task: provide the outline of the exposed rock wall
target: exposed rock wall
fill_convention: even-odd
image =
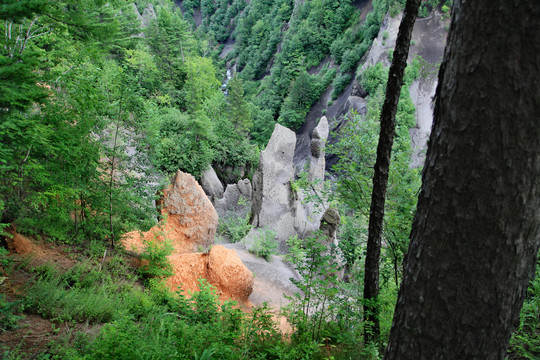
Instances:
[[[299,189],[293,190],[291,185],[294,180],[294,166],[293,161],[296,139],[295,133],[277,123],[267,148],[261,152],[259,166],[253,177],[253,184],[252,211],[254,227],[246,237],[245,241],[248,248],[256,241],[259,228],[266,228],[275,232],[280,252],[286,252],[286,242],[291,236],[296,235],[303,237],[318,229],[320,219],[324,211],[325,201],[321,192],[324,179],[325,159],[325,146],[329,131],[327,119],[323,116],[313,132],[310,146],[311,152],[308,175],[309,188],[305,190]],[[321,198],[318,204],[306,200],[310,198]]]

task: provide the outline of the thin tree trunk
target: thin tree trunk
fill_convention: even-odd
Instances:
[[[452,22],[436,95],[435,116],[423,176],[423,181],[406,260],[404,273],[385,360],[430,359],[503,359],[523,302],[528,283],[534,272],[540,241],[540,94],[538,86],[540,75],[540,2],[529,0],[455,0]]]
[[[113,216],[113,196],[114,174],[116,157],[117,141],[122,112],[122,102],[120,102],[119,107],[118,117],[116,125],[113,148],[110,177],[109,192],[110,211],[109,216],[110,233],[111,241],[111,246],[114,247],[115,245],[114,230],[112,218]]]
[[[386,95],[381,114],[381,128],[377,151],[377,157],[374,170],[373,186],[370,211],[364,281],[364,298],[365,302],[364,309],[365,318],[364,339],[366,344],[373,341],[378,341],[380,335],[378,298],[379,288],[379,264],[386,192],[391,154],[395,129],[395,117],[408,55],[411,36],[421,0],[407,0],[403,18],[400,25],[392,63],[390,69],[386,91]]]

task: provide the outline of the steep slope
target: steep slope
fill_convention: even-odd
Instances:
[[[382,62],[385,66],[389,65],[388,55],[394,44],[400,17],[401,2],[396,0],[315,1],[298,1],[282,0],[271,2],[253,0],[248,2],[236,1],[187,0],[178,2],[188,20],[201,31],[208,33],[221,45],[220,57],[226,61],[226,66],[243,79],[247,97],[253,105],[252,114],[254,125],[250,131],[252,136],[260,145],[264,146],[273,128],[272,122],[277,121],[297,132],[297,147],[294,159],[297,172],[302,170],[309,154],[310,135],[319,118],[324,114],[329,118],[332,131],[338,131],[344,123],[344,116],[353,109],[360,114],[364,111],[365,101],[358,95],[364,95],[356,80],[358,73],[371,64]],[[410,60],[416,55],[421,55],[433,72],[444,48],[446,29],[440,13],[435,9],[428,17],[419,20],[414,34]],[[418,126],[410,131],[414,146],[413,167],[421,164],[422,154],[429,131],[431,112],[429,99],[436,84],[426,77],[415,83],[411,89],[413,101],[418,109]],[[335,163],[335,159],[328,155],[328,169]],[[202,20],[198,22],[197,14],[202,15]]]

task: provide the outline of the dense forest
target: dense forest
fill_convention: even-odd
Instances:
[[[385,20],[402,16],[407,0],[304,0],[149,0],[71,1],[21,0],[0,3],[0,172],[0,336],[0,357],[8,359],[381,359],[388,343],[420,188],[422,168],[411,168],[412,143],[409,130],[416,125],[415,107],[409,91],[414,81],[423,81],[439,68],[420,57],[410,57],[404,74],[395,117],[396,126],[391,155],[384,212],[378,298],[364,299],[363,294],[370,206],[382,108],[386,95],[389,68],[381,62],[367,68],[363,62],[378,35],[385,41],[390,35],[380,29]],[[313,105],[322,103],[322,115],[353,83],[366,100],[365,114],[352,113],[339,128],[325,151],[336,160],[321,185],[310,182],[306,171],[299,170],[290,185],[292,193],[315,191],[306,200],[335,210],[339,215],[338,246],[324,247],[323,232],[289,238],[287,254],[279,253],[271,235],[258,254],[267,259],[282,257],[299,276],[293,281],[298,291],[281,310],[265,305],[247,309],[232,301],[221,301],[217,289],[205,279],[199,279],[200,291],[187,294],[171,291],[163,281],[173,273],[166,257],[173,252],[168,243],[149,243],[134,265],[133,255],[121,246],[124,233],[149,230],[160,221],[155,204],[178,169],[199,180],[211,165],[223,185],[252,178],[277,123],[299,133]],[[540,278],[531,281],[507,355],[508,359],[533,359],[540,355]],[[239,242],[254,227],[249,214],[219,219],[218,234],[222,242]],[[423,0],[419,9],[419,18],[440,17],[450,19],[452,1]],[[27,256],[17,255],[8,245],[12,238],[23,235],[47,250]],[[366,338],[369,305],[377,307],[377,331]],[[33,335],[23,329],[47,325],[46,334]],[[287,329],[279,326],[280,318],[286,319]],[[391,63],[395,54],[391,50],[386,58]]]

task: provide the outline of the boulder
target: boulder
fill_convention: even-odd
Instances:
[[[191,175],[178,171],[168,188],[164,190],[162,198],[158,203],[162,215],[162,219],[159,224],[146,233],[132,232],[125,235],[123,241],[125,247],[129,250],[141,252],[144,247],[144,240],[161,239],[165,237],[171,240],[176,254],[195,252],[208,248],[213,244],[218,222],[218,216],[212,204],[201,187]]]
[[[247,269],[237,254],[235,250],[228,249],[220,245],[213,246],[209,254],[208,265],[209,281],[221,291],[220,295],[228,297],[243,303],[247,303],[253,290],[254,278],[253,273]]]
[[[223,186],[216,173],[214,169],[210,166],[207,170],[203,172],[200,182],[203,189],[206,194],[210,199],[213,203],[217,199],[221,199],[223,196],[224,190]]]
[[[222,301],[229,299],[237,301],[241,304],[247,306],[251,305],[249,298],[253,290],[254,277],[252,272],[248,270],[234,250],[230,250],[220,245],[212,246],[212,248],[209,253],[200,253],[178,254],[168,256],[173,269],[174,275],[167,279],[166,283],[170,289],[174,291],[181,289],[187,296],[190,292],[199,291],[199,279],[204,278],[217,289],[217,293]]]
[[[347,100],[347,106],[349,110],[348,113],[349,116],[353,116],[353,112],[359,115],[363,115],[366,114],[366,107],[367,103],[364,99],[363,97],[357,96],[349,96]]]

